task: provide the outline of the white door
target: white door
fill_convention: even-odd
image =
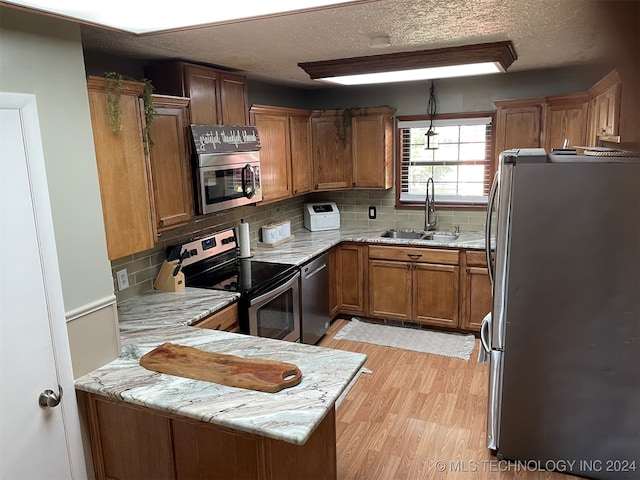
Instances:
[[[0,479],[62,479],[87,477],[85,467],[71,365],[61,287],[35,97],[31,95],[0,93]],[[42,391],[51,390],[50,404],[55,405],[60,385],[64,391],[58,406],[39,406]]]

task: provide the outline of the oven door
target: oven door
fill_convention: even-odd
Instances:
[[[197,182],[199,205],[199,213],[206,214],[238,206],[260,202],[262,198],[260,179],[260,162],[248,162],[246,163],[236,163],[224,165],[206,166],[200,166],[197,170]]]
[[[296,271],[295,275],[266,293],[254,298],[248,299],[248,312],[249,333],[252,335],[296,342],[300,342],[300,323],[299,288],[300,272]]]

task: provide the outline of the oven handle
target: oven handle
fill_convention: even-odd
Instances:
[[[255,173],[253,168],[249,163],[243,168],[242,179],[242,187],[245,198],[251,198],[254,196],[256,188]],[[250,174],[250,188],[247,187],[247,172],[251,173]]]
[[[293,284],[299,280],[300,274],[299,270],[296,270],[294,274],[285,281],[275,288],[262,295],[258,297],[249,299],[249,306],[252,307],[258,304],[263,303],[267,300],[274,298],[285,291],[289,289]]]

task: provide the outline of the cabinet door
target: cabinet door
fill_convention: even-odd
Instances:
[[[339,276],[337,270],[338,266],[338,262],[337,260],[339,247],[334,247],[329,252],[328,259],[329,263],[329,316],[332,320],[337,314],[339,309],[338,298],[338,284],[337,280]]]
[[[150,150],[150,159],[154,199],[155,215],[158,231],[162,231],[179,226],[187,224],[190,220],[194,213],[193,189],[192,185],[189,152],[186,144],[188,120],[188,106],[189,100],[185,98],[154,96],[154,102],[157,114],[150,128],[150,136],[153,144]]]
[[[461,328],[479,332],[484,316],[492,310],[492,291],[487,269],[482,267],[467,267],[464,277],[463,293],[464,311],[463,317],[461,323]]]
[[[142,134],[142,108],[139,97],[144,87],[141,83],[123,81],[120,101],[122,130],[117,132],[113,131],[108,110],[104,79],[100,77],[88,77],[89,101],[99,179],[107,245],[109,259],[112,260],[153,248],[155,239],[153,215],[151,207],[151,196],[148,159],[144,153]]]
[[[294,195],[298,195],[310,192],[313,188],[312,177],[311,142],[311,121],[309,115],[302,116],[292,115],[289,119],[292,173],[292,186]]]
[[[547,107],[547,119],[545,129],[545,150],[550,153],[553,148],[562,148],[565,139],[569,140],[569,146],[580,146],[585,145],[586,139],[587,117],[587,101],[586,94],[584,99],[570,104],[559,105],[549,104]]]
[[[291,176],[290,147],[288,121],[288,117],[284,115],[260,114],[253,114],[253,121],[258,130],[261,145],[260,160],[260,170],[263,202],[280,200],[291,196]]]
[[[194,324],[195,327],[216,330],[235,332],[239,331],[239,321],[238,304],[235,303],[210,315],[202,320]]]
[[[365,309],[364,298],[364,289],[365,267],[363,247],[359,245],[352,245],[349,244],[340,246],[338,251],[337,266],[338,277],[337,281],[338,291],[338,300],[340,311],[344,313],[355,314],[364,314]]]
[[[349,188],[352,186],[351,175],[352,162],[351,147],[348,134],[346,142],[339,138],[337,133],[336,122],[340,118],[335,116],[312,117],[311,124],[312,124],[313,172],[314,190],[328,190]]]
[[[392,179],[391,122],[390,115],[380,114],[368,114],[361,116],[355,115],[352,121],[353,187],[370,189],[377,188],[384,189],[391,188]]]
[[[531,148],[540,147],[541,122],[542,106],[515,107],[498,108],[497,124],[496,147],[496,155],[507,149],[514,148]]]
[[[248,125],[248,98],[246,77],[240,75],[222,72],[218,73],[219,78],[220,92],[218,117],[223,125]]]
[[[215,70],[195,65],[184,65],[185,89],[191,99],[190,108],[190,122],[194,124],[217,125],[219,121],[217,106],[219,94],[218,89],[218,72]]]
[[[458,327],[458,299],[459,277],[459,267],[447,265],[425,264],[415,264],[413,268],[413,304],[414,320],[422,324],[450,327]]]
[[[408,321],[412,320],[411,303],[412,293],[411,264],[407,262],[394,262],[378,260],[370,260],[368,265],[369,291],[369,316],[374,317]]]

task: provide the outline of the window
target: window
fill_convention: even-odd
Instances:
[[[397,136],[400,154],[397,161],[397,173],[400,179],[400,190],[397,194],[398,204],[424,203],[426,193],[426,183],[430,177],[434,179],[435,199],[437,204],[463,205],[486,204],[491,182],[492,135],[491,130],[492,115],[472,117],[463,114],[457,118],[442,118],[434,119],[434,129],[437,134],[438,149],[426,149],[426,134],[430,123],[429,119],[413,120],[399,120]]]

